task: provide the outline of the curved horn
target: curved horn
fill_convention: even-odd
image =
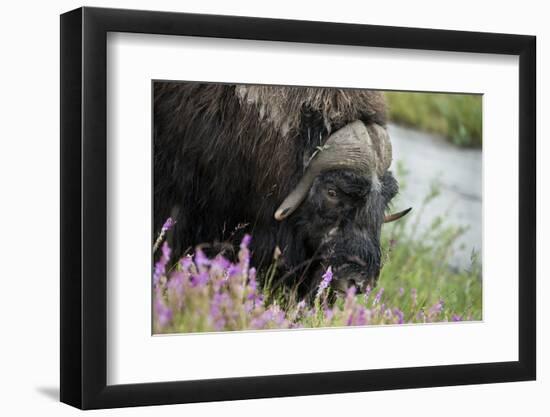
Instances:
[[[325,145],[315,152],[302,177],[296,187],[286,198],[275,213],[275,219],[280,221],[292,214],[301,203],[309,191],[315,178],[324,171],[335,169],[353,169],[363,174],[374,173],[381,177],[391,164],[392,154],[391,144],[386,129],[380,125],[374,124],[367,126],[360,121],[355,121],[338,130],[327,139]]]
[[[400,212],[389,215],[386,215],[384,219],[384,223],[387,223],[395,221],[403,217],[409,213],[412,209],[412,208],[413,207],[409,208]]]

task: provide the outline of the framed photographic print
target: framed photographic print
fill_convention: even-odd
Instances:
[[[531,36],[81,7],[61,16],[61,401],[85,409],[531,380],[536,376],[535,327],[535,200],[535,38]]]

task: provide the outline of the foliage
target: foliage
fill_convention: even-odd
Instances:
[[[250,235],[242,240],[237,263],[232,263],[221,255],[209,260],[198,247],[194,255],[185,257],[169,270],[167,264],[171,250],[165,241],[161,248],[162,254],[155,266],[153,277],[153,324],[155,333],[210,332],[214,331],[367,325],[418,323],[471,320],[481,320],[481,268],[476,255],[472,254],[471,268],[466,271],[454,271],[447,266],[455,239],[464,231],[460,228],[444,227],[441,218],[435,219],[429,229],[419,233],[418,221],[422,207],[410,227],[406,227],[405,220],[386,226],[382,238],[382,244],[385,249],[385,260],[378,288],[368,288],[366,294],[356,294],[354,289],[348,290],[347,294],[334,298],[330,284],[333,278],[331,268],[327,269],[313,303],[308,303],[280,290],[275,291],[267,286],[259,288],[256,269],[250,265]],[[426,199],[425,204],[437,196],[439,190],[435,189]],[[172,227],[170,219],[166,225]]]
[[[434,133],[440,134],[457,146],[481,147],[482,141],[482,96],[471,94],[416,93],[412,92],[385,92],[389,107],[389,112],[391,121]]]

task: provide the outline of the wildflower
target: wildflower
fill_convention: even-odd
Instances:
[[[398,308],[394,308],[393,312],[394,316],[396,316],[398,325],[399,324],[403,324],[404,322],[404,313]]]
[[[170,305],[175,305],[179,309],[183,308],[184,293],[184,286],[185,276],[183,272],[178,271],[172,274],[166,285],[167,289],[167,293],[168,299]]]
[[[175,224],[176,223],[170,216],[166,221],[162,227],[161,232],[161,233],[165,233],[171,229]]]
[[[452,316],[451,321],[455,322],[462,321],[462,316],[460,315],[455,314],[453,315]]]
[[[256,274],[257,274],[256,268],[253,267],[249,269],[248,278],[249,278],[249,282],[255,282],[256,278]]]
[[[209,275],[207,271],[203,271],[198,274],[192,276],[191,279],[192,286],[197,287],[203,287],[208,283],[209,279]]]
[[[209,319],[213,326],[216,331],[219,331],[224,329],[227,323],[226,314],[230,312],[233,306],[231,299],[227,293],[214,293],[211,300],[210,304]]]
[[[260,316],[252,319],[250,323],[251,328],[256,329],[261,329],[266,328],[268,324],[273,318],[273,312],[269,309],[263,312]]]
[[[227,269],[227,275],[226,275],[228,279],[231,278],[238,276],[241,276],[243,273],[242,267],[238,264],[231,264]]]
[[[249,298],[244,304],[244,311],[248,314],[250,314],[253,309],[254,306],[252,301]]]
[[[156,287],[159,283],[160,279],[165,273],[166,266],[170,258],[170,254],[171,252],[170,248],[165,241],[162,248],[162,254],[160,258],[155,265],[153,276],[153,282]]]
[[[369,298],[372,291],[370,284],[366,287],[364,294],[365,303],[366,302],[367,302]]]
[[[373,301],[373,305],[377,305],[379,303],[382,296],[384,292],[384,288],[382,286],[378,292],[375,297]]]
[[[230,266],[230,262],[224,257],[220,255],[217,255],[211,262],[211,270],[210,268],[211,273],[218,273],[222,275],[225,270]]]
[[[429,318],[433,318],[437,316],[442,312],[444,307],[444,303],[443,300],[439,300],[436,304],[431,307],[428,313]]]
[[[247,289],[248,293],[247,298],[248,300],[257,301],[259,300],[261,296],[262,295],[258,293],[257,287],[256,276],[256,269],[252,267],[249,271],[248,278],[248,282]]]
[[[249,246],[251,242],[252,237],[248,234],[244,234],[243,238],[240,245],[240,249],[247,249]]]
[[[333,309],[325,308],[324,313],[324,317],[327,322],[330,322],[334,316],[334,311]]]
[[[158,237],[155,242],[153,246],[153,252],[156,252],[166,233],[173,227],[176,222],[170,217],[166,220],[166,221],[162,227]]]
[[[251,236],[249,234],[245,234],[241,242],[240,246],[240,250],[238,255],[239,259],[239,263],[242,269],[245,273],[247,272],[250,264],[250,252],[248,248],[250,244],[251,240]]]
[[[319,285],[316,297],[320,297],[323,292],[329,285],[333,278],[333,274],[331,266],[329,266],[326,271],[322,277],[322,281]]]
[[[362,326],[367,324],[367,318],[366,311],[365,307],[361,306],[360,305],[357,315],[355,325]]]
[[[286,321],[286,317],[285,312],[279,309],[278,309],[274,312],[273,321],[277,327],[286,327],[282,325],[284,325]]]
[[[201,249],[197,249],[195,253],[195,263],[200,272],[205,270],[210,266],[211,262]]]
[[[179,262],[180,265],[182,270],[188,272],[193,263],[193,261],[192,257],[188,255],[188,256],[183,257]]]
[[[346,300],[354,300],[354,296],[355,296],[357,290],[355,286],[352,286],[347,290],[346,295]]]
[[[164,302],[160,294],[157,293],[155,298],[154,309],[155,316],[158,327],[161,329],[167,326],[171,322],[173,315],[172,311]]]

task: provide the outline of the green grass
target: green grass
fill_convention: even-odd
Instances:
[[[382,243],[386,250],[386,261],[382,270],[379,283],[385,290],[384,295],[388,303],[399,306],[407,318],[412,318],[422,310],[434,305],[439,300],[443,300],[445,305],[444,318],[450,320],[453,315],[458,315],[465,319],[478,320],[482,319],[482,286],[481,265],[477,255],[472,252],[470,268],[460,271],[449,267],[448,263],[456,240],[465,230],[461,228],[445,226],[439,217],[433,220],[431,228],[418,235],[414,224],[418,220],[414,218],[407,221],[413,221],[412,231],[406,231],[405,222],[397,223],[384,229]],[[414,289],[417,293],[417,303],[413,306],[412,297],[403,297],[401,293],[408,294]]]
[[[383,226],[381,241],[383,254],[383,266],[377,287],[367,294],[355,294],[352,288],[344,296],[332,297],[332,288],[320,286],[312,304],[298,298],[295,290],[269,285],[276,273],[273,269],[258,272],[261,278],[258,282],[250,265],[249,236],[241,245],[237,263],[232,264],[221,256],[209,260],[199,249],[193,258],[186,257],[174,268],[166,269],[170,251],[166,241],[161,248],[162,256],[155,266],[153,315],[155,333],[175,333],[287,328],[338,327],[345,326],[482,320],[482,273],[481,264],[476,253],[472,253],[469,268],[459,269],[450,267],[449,262],[456,249],[457,240],[466,229],[447,224],[442,217],[435,217],[429,227],[418,227],[426,206],[439,196],[441,190],[434,184],[420,207],[415,207],[415,211],[399,221]],[[406,170],[398,163],[396,173],[402,188],[406,187]],[[328,269],[324,277],[332,276]],[[261,288],[259,282],[269,283]]]
[[[457,318],[464,320],[482,320],[482,270],[478,254],[473,251],[470,255],[470,266],[466,269],[460,270],[449,266],[449,262],[456,248],[456,242],[466,229],[462,227],[447,225],[441,217],[434,218],[430,226],[422,231],[419,227],[419,220],[425,207],[438,197],[439,189],[434,185],[431,193],[425,198],[423,206],[401,220],[385,226],[382,235],[382,244],[384,256],[384,264],[377,286],[366,300],[363,295],[357,295],[355,302],[368,308],[372,308],[374,295],[383,287],[383,296],[380,301],[387,306],[398,308],[404,313],[404,323],[415,323],[422,322],[424,317],[432,307],[442,300],[444,305],[443,311],[432,321],[452,321]],[[305,327],[318,327],[344,325],[340,320],[327,320],[322,315],[305,317],[300,322]],[[371,321],[371,324],[385,324],[389,323],[382,316],[377,320]],[[345,300],[341,299],[336,302],[339,310],[345,310]],[[276,302],[283,304],[283,296]],[[292,305],[285,308],[292,310]],[[270,292],[267,288],[266,295]]]
[[[441,135],[456,145],[468,147],[481,147],[482,141],[482,96],[470,94],[417,93],[409,92],[385,92],[388,101],[390,121]]]

